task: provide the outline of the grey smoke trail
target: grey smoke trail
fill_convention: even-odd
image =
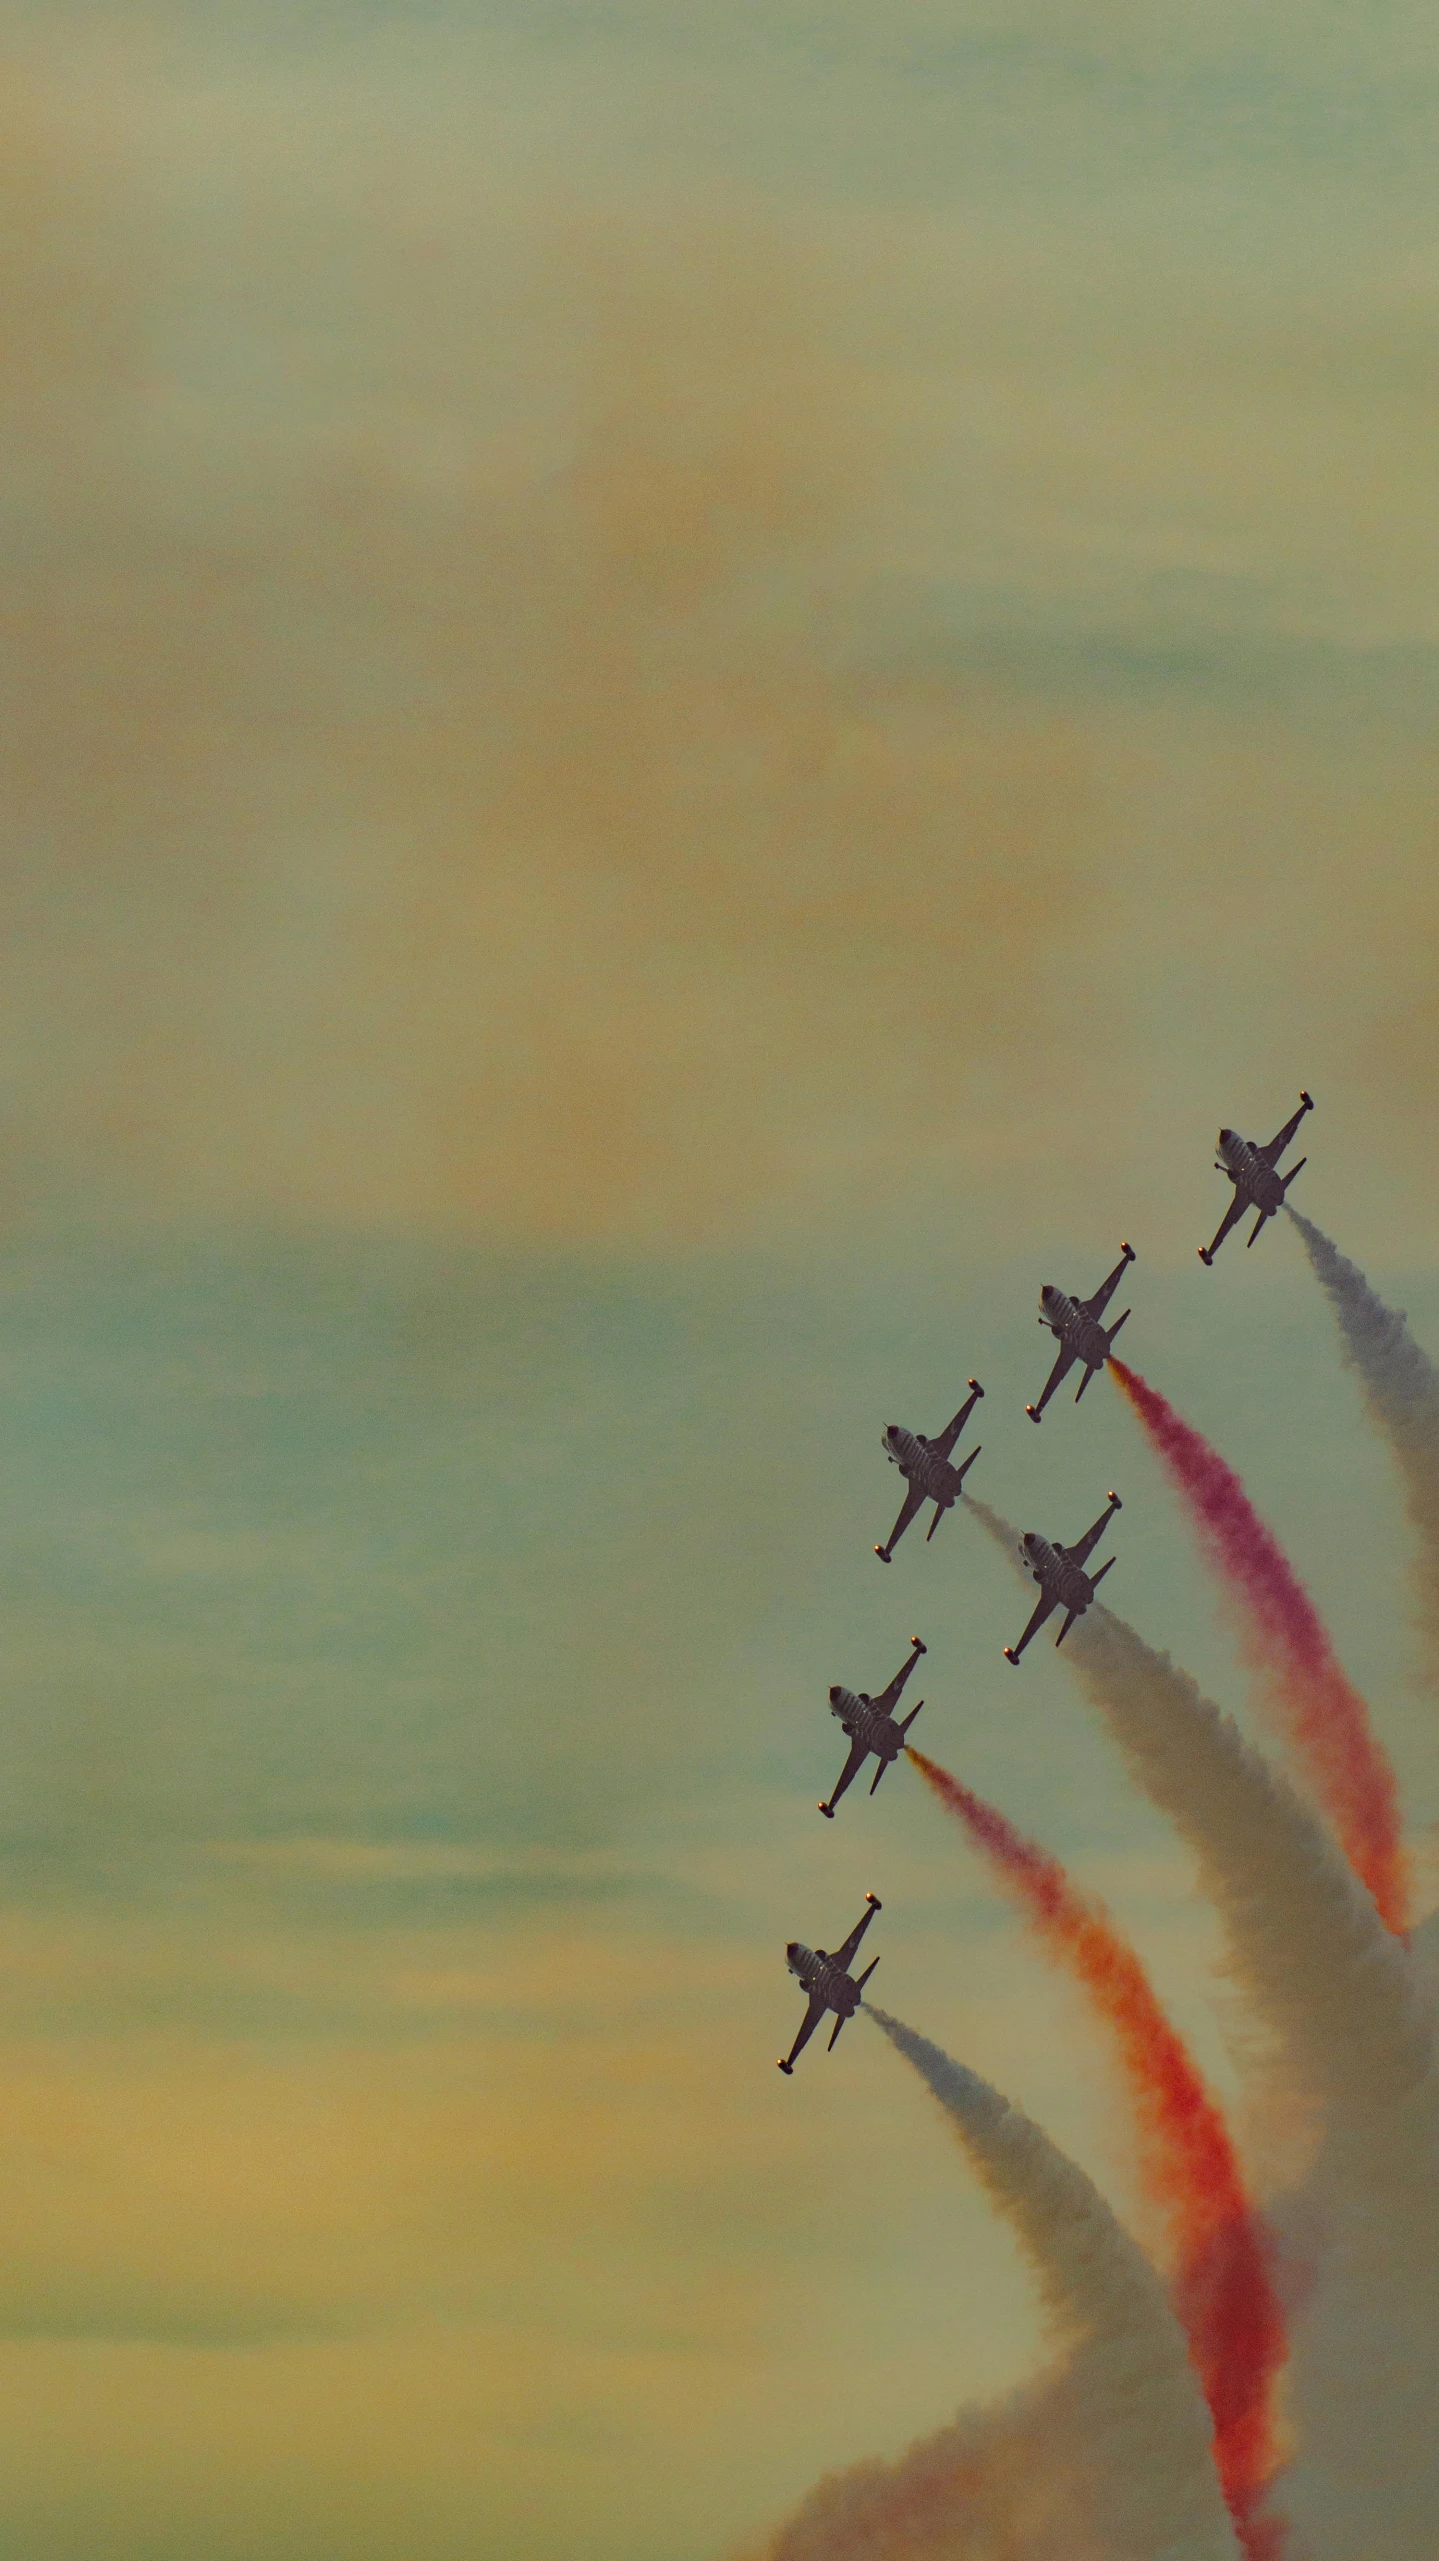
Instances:
[[[1296,2338],[1293,2399],[1306,2453],[1284,2494],[1302,2541],[1320,2561],[1361,2549],[1371,2561],[1416,2561],[1433,2547],[1427,2520],[1439,2513],[1439,2437],[1429,2384],[1439,2343],[1439,2119],[1435,2103],[1433,2036],[1404,1946],[1385,1930],[1317,1816],[1183,1671],[1097,1604],[1075,1627],[1063,1655],[1105,1721],[1138,1782],[1189,1842],[1228,1934],[1230,1968],[1268,2033],[1273,2066],[1306,2103],[1323,2142],[1311,2201],[1326,2233],[1321,2275]],[[975,1501],[969,1508],[1018,1565],[1017,1534],[1001,1516]]]
[[[1233,2561],[1237,2549],[1212,2462],[1209,2418],[1188,2356],[1187,2343],[1155,2270],[1086,2176],[1037,2126],[982,2079],[882,2010],[869,2014],[920,2074],[953,2124],[989,2196],[1011,2223],[1034,2270],[1052,2325],[1084,2359],[1090,2396],[1091,2458],[1102,2467],[1108,2548],[1117,2561]]]
[[[1292,1208],[1288,1211],[1304,1242],[1309,1260],[1338,1317],[1346,1359],[1360,1377],[1370,1411],[1393,1450],[1399,1467],[1406,1511],[1421,1543],[1416,1583],[1430,1679],[1439,1686],[1439,1372],[1410,1334],[1404,1311],[1390,1309],[1372,1288],[1363,1272],[1308,1220]]]
[[[1231,1968],[1271,2035],[1278,2064],[1309,2104],[1323,2137],[1312,2200],[1325,2228],[1322,2267],[1306,2319],[1296,2327],[1292,2395],[1305,2455],[1285,2491],[1300,2543],[1322,2561],[1361,2549],[1371,2561],[1415,2561],[1432,2549],[1432,2520],[1439,2511],[1439,2442],[1431,2383],[1439,2333],[1439,2118],[1435,2111],[1434,2044],[1405,1947],[1386,1930],[1320,1821],[1187,1675],[1099,1606],[1078,1624],[1065,1651],[1139,1781],[1188,1839],[1228,1930]]]
[[[953,2423],[914,2443],[894,2462],[871,2458],[824,2477],[808,2494],[797,2511],[744,2561],[1114,2561],[1106,2472],[1094,2461],[1096,2406],[1103,2394],[1092,2351],[1080,2350],[1068,2362],[997,2404],[962,2411]]]

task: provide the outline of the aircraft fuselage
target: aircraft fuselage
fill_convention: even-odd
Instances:
[[[1270,1215],[1276,1215],[1284,1203],[1285,1184],[1276,1167],[1269,1164],[1255,1144],[1231,1130],[1222,1129],[1217,1142],[1221,1166],[1245,1203]]]
[[[1102,1368],[1109,1356],[1109,1336],[1099,1320],[1089,1315],[1063,1291],[1047,1284],[1041,1291],[1039,1303],[1041,1317],[1057,1341],[1092,1369]]]
[[[1082,1614],[1095,1598],[1094,1584],[1087,1572],[1062,1549],[1056,1547],[1037,1533],[1026,1533],[1021,1543],[1033,1580],[1067,1610]]]
[[[798,1942],[789,1942],[786,1949],[787,1966],[809,1996],[819,1996],[827,2008],[846,2018],[853,2016],[860,2005],[861,1993],[855,1981],[824,1950],[812,1950]]]
[[[847,1736],[864,1744],[868,1750],[887,1762],[896,1758],[905,1745],[902,1729],[894,1718],[879,1708],[867,1694],[856,1694],[841,1685],[833,1685],[829,1692],[830,1709]]]
[[[932,1500],[947,1505],[953,1502],[962,1485],[961,1473],[926,1438],[898,1425],[888,1425],[882,1434],[882,1442],[887,1458],[898,1467],[908,1483]]]

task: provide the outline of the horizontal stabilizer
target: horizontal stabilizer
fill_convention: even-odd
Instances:
[[[828,2043],[827,2050],[832,2051],[845,2022],[845,2013],[840,2012],[836,2020],[836,2024]]]
[[[1079,1614],[1077,1610],[1071,1609],[1068,1613],[1056,1641],[1056,1648],[1062,1644]]]
[[[1115,1338],[1127,1320],[1132,1310],[1127,1308],[1108,1331],[1107,1340],[1109,1347],[1112,1351]]]
[[[980,1453],[981,1445],[977,1445],[956,1473],[957,1477],[961,1483]]]
[[[945,1506],[937,1503],[932,1521],[926,1536],[926,1544],[932,1539],[943,1515]]]
[[[1090,1577],[1092,1587],[1096,1588],[1117,1560],[1113,1556],[1097,1571]]]
[[[1076,1404],[1080,1401],[1096,1372],[1086,1365],[1083,1377],[1077,1390],[1075,1400]]]
[[[1254,1228],[1246,1241],[1248,1247],[1252,1247],[1262,1229],[1270,1213],[1261,1210],[1256,1220]]]
[[[880,1960],[877,1956],[856,1980],[856,1989],[861,1992],[875,1970]]]
[[[1307,1162],[1307,1157],[1297,1163],[1284,1178],[1283,1189],[1286,1193],[1289,1186]]]
[[[899,1730],[903,1735],[907,1733],[924,1705],[922,1698],[901,1722]]]
[[[875,1793],[887,1769],[892,1764],[881,1758],[869,1791],[871,1797]]]

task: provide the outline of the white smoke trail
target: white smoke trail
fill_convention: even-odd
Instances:
[[[1320,2561],[1361,2551],[1372,2561],[1432,2561],[1432,2519],[1439,2514],[1439,2441],[1430,2383],[1439,2350],[1439,2116],[1435,2102],[1433,2031],[1404,1946],[1385,1930],[1320,1820],[1183,1671],[1097,1604],[1074,1628],[1063,1655],[1108,1726],[1138,1782],[1189,1842],[1227,1932],[1230,1968],[1268,2033],[1272,2064],[1305,2103],[1323,2142],[1308,2214],[1324,2228],[1323,2261],[1303,2323],[1296,2325],[1293,2404],[1304,2453],[1284,2493],[1302,2542]],[[974,1514],[1018,1566],[1017,1532],[986,1505],[970,1503]]]
[[[1093,2458],[1093,2391],[1082,2350],[1067,2364],[996,2404],[962,2411],[952,2424],[916,2442],[894,2463],[871,2458],[823,2478],[779,2529],[745,2555],[745,2561],[1112,2561],[1113,2549],[1106,2506],[1108,2480]]]
[[[1304,1242],[1313,1269],[1335,1309],[1346,1358],[1359,1376],[1372,1415],[1392,1448],[1399,1468],[1406,1510],[1420,1543],[1416,1586],[1430,1680],[1439,1687],[1439,1372],[1410,1334],[1404,1311],[1390,1309],[1372,1288],[1363,1272],[1319,1229],[1292,1208],[1289,1213]]]
[[[869,2014],[921,2075],[953,2124],[988,2194],[1013,2226],[1037,2277],[1050,2322],[1082,2360],[1090,2429],[1090,2460],[1102,2469],[1106,2547],[1116,2561],[1233,2561],[1237,2548],[1212,2461],[1210,2421],[1178,2322],[1156,2271],[1081,2169],[1058,2150],[1040,2128],[975,2074],[880,2009]]]

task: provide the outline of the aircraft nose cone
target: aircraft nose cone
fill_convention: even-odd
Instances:
[[[831,1705],[837,1704],[841,1696],[841,1690],[839,1685],[831,1685],[828,1694]]]
[[[1219,1134],[1219,1142],[1221,1146],[1231,1143],[1234,1137],[1234,1132],[1228,1128],[1222,1128]]]
[[[789,1942],[786,1946],[786,1953],[787,1961],[792,1965],[797,1957],[798,1947],[798,1942]]]

